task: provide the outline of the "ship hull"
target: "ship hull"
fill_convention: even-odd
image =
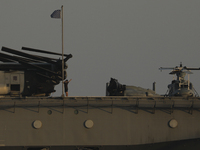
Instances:
[[[45,150],[147,150],[145,149],[152,150],[181,150],[196,149],[200,149],[200,139],[191,139],[187,140],[184,140],[168,142],[164,142],[151,144],[135,145],[124,145],[118,146],[120,145],[113,146],[115,145],[109,146],[88,146],[84,145],[80,146],[46,146],[38,147],[34,146],[24,147],[24,146],[0,147],[0,150],[42,150],[40,149]]]
[[[166,98],[162,97],[158,98],[140,97],[68,97],[66,98],[12,98],[2,99],[0,103],[0,149],[40,149],[44,148],[53,149],[82,149],[86,148],[91,149],[105,150],[120,149],[144,149],[148,148],[157,149],[179,148],[182,149],[194,146],[199,148],[200,128],[200,104],[198,98],[189,99],[171,98]]]

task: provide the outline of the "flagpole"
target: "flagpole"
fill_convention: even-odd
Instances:
[[[61,7],[61,15],[62,29],[62,97],[64,97],[64,41],[63,28],[64,27],[63,24],[63,17],[64,19],[63,14],[63,4]]]

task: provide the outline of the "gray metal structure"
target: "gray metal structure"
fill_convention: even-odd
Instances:
[[[63,98],[59,97],[50,98],[44,97],[35,97],[19,98],[15,97],[11,98],[1,98],[0,103],[0,145],[0,149],[8,148],[23,149],[75,149],[119,149],[132,149],[138,146],[144,146],[138,149],[145,149],[149,146],[153,148],[154,147],[166,148],[172,141],[193,140],[200,138],[200,110],[200,98],[192,97],[188,98],[170,97],[145,97],[123,96],[107,96],[105,97],[67,97]]]
[[[0,61],[3,63],[0,63],[0,78],[1,76],[0,85],[0,91],[1,89],[0,95],[8,95],[33,96],[48,96],[55,91],[54,87],[61,81],[67,77],[67,73],[66,71],[67,67],[66,61],[72,57],[71,53],[68,55],[64,54],[65,57],[63,66],[64,70],[62,67],[62,59],[57,59],[35,55],[33,55],[12,49],[6,47],[2,47],[2,51],[6,53],[0,53]],[[57,55],[62,55],[62,54],[41,50],[26,47],[22,47],[22,50],[31,51],[50,54]],[[7,52],[15,55],[10,55],[6,54]]]
[[[49,94],[54,91],[54,86],[61,81],[61,71],[65,72],[64,78],[66,78],[67,72],[61,68],[61,60],[31,55],[7,48],[3,47],[2,50],[19,56],[12,56],[1,53],[0,60],[4,63],[0,65],[0,124],[0,150],[14,149],[27,150],[53,150],[57,149],[62,150],[118,150],[169,149],[179,149],[200,148],[200,97],[195,97],[194,93],[191,94],[192,89],[189,82],[185,80],[183,70],[199,70],[199,68],[175,67],[172,72],[177,75],[177,80],[170,85],[170,89],[174,85],[178,87],[167,95],[161,96],[155,93],[155,82],[152,90],[142,88],[133,86],[122,85],[115,79],[111,78],[110,83],[107,83],[106,92],[106,96],[100,97],[48,97]],[[49,52],[24,47],[21,49],[53,54]],[[73,56],[71,55],[66,55],[65,62]],[[187,91],[184,90],[187,84]],[[65,70],[67,66],[65,63]]]

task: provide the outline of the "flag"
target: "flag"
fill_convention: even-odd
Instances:
[[[56,10],[51,14],[51,18],[61,18],[61,10]]]

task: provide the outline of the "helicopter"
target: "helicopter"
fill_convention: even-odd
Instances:
[[[199,96],[195,89],[194,88],[192,83],[190,82],[189,77],[190,74],[194,74],[189,70],[200,70],[200,68],[189,68],[185,66],[182,65],[182,63],[180,63],[180,66],[172,67],[160,67],[159,69],[160,71],[169,69],[172,70],[169,74],[178,76],[177,77],[177,79],[173,79],[171,83],[171,84],[168,85],[168,89],[165,95],[166,96],[170,96],[168,97],[175,96],[182,96],[191,97],[195,97]],[[188,80],[186,80],[184,79],[187,74],[188,76]]]
[[[49,96],[53,92],[55,92],[54,87],[62,81],[62,61],[60,58],[58,59],[25,53],[20,51],[5,47],[2,47],[1,51],[13,54],[15,55],[9,55],[5,53],[0,52],[0,61],[3,63],[0,63],[0,95],[5,95],[14,96],[18,95],[23,96]],[[22,50],[30,51],[34,52],[58,55],[62,56],[62,54],[53,52],[25,47],[22,47]],[[70,55],[64,54],[65,58],[63,61],[64,63],[64,75],[63,79],[67,78],[67,71],[66,73],[67,66],[66,62],[72,57],[71,53]]]

